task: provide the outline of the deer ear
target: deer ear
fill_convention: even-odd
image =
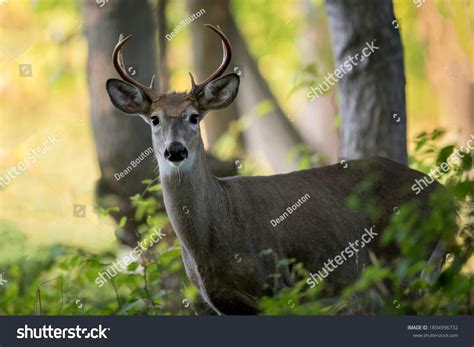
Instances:
[[[128,114],[145,114],[148,110],[151,104],[151,100],[138,88],[130,83],[115,79],[109,79],[106,83],[106,88],[110,98],[115,107]]]
[[[231,104],[234,100],[237,95],[240,82],[240,79],[238,75],[234,73],[231,73],[216,79],[207,84],[201,94],[198,98],[198,102],[201,108],[205,110],[215,110],[224,108]]]

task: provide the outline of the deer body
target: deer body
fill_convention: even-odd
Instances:
[[[196,84],[191,74],[192,89],[187,93],[160,94],[150,87],[144,86],[127,75],[120,52],[121,47],[130,37],[120,39],[113,53],[114,65],[123,80],[111,79],[107,81],[107,91],[113,104],[125,113],[141,116],[151,127],[154,151],[158,162],[165,206],[172,225],[180,241],[183,260],[188,277],[199,289],[204,299],[217,313],[232,314],[252,314],[258,312],[258,297],[293,283],[290,266],[277,265],[277,260],[294,258],[312,273],[322,269],[326,261],[333,258],[359,238],[366,228],[371,228],[377,233],[382,231],[389,221],[395,208],[412,199],[418,199],[423,213],[429,211],[428,197],[435,184],[417,196],[405,188],[423,174],[385,159],[377,158],[348,162],[348,166],[337,165],[265,177],[236,177],[217,179],[211,173],[206,162],[199,124],[208,111],[227,107],[236,97],[239,86],[239,76],[233,73],[221,76],[230,62],[231,44],[220,29],[210,26],[222,39],[224,57],[220,67],[201,84]],[[372,220],[367,214],[347,208],[346,203],[354,188],[364,180],[374,176],[384,181],[375,181],[374,191],[380,215]],[[356,279],[369,260],[368,247],[361,247],[352,258],[345,259],[325,280],[334,288],[341,287]],[[396,257],[396,249],[380,247],[377,239],[370,243],[370,249],[378,256],[386,258]],[[272,256],[262,256],[261,251],[272,249]],[[362,204],[368,203],[369,196],[362,196]],[[281,276],[273,279],[269,276],[276,273]]]
[[[324,262],[338,254],[361,236],[365,229],[373,226],[370,218],[347,207],[346,202],[354,187],[374,172],[384,176],[383,186],[379,186],[380,210],[385,213],[374,226],[375,233],[384,230],[395,208],[409,200],[410,194],[403,195],[399,193],[401,187],[421,177],[420,173],[385,159],[375,158],[363,161],[349,161],[347,169],[338,164],[321,168],[265,177],[236,177],[216,179],[207,168],[203,149],[192,170],[176,175],[161,175],[165,205],[173,227],[181,242],[183,259],[188,276],[200,290],[208,304],[218,312],[229,314],[246,314],[258,312],[258,297],[272,292],[264,289],[265,285],[273,287],[269,275],[278,272],[281,276],[277,289],[292,284],[289,267],[275,266],[274,258],[261,256],[262,250],[271,249],[278,259],[296,258],[310,271],[315,272],[323,268]],[[327,278],[327,282],[338,287],[346,285],[357,278],[365,265],[369,264],[368,246],[336,269],[335,273]],[[305,194],[311,196],[280,223],[273,227],[270,221],[278,217]],[[376,239],[370,247],[377,256],[387,258]]]

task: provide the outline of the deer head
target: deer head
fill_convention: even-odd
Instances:
[[[115,69],[123,80],[115,79],[109,79],[106,84],[106,88],[112,102],[117,108],[127,114],[140,116],[151,126],[154,150],[160,166],[160,170],[171,171],[178,168],[182,171],[191,168],[197,154],[202,148],[202,142],[199,124],[208,111],[225,108],[234,100],[237,94],[240,81],[239,76],[233,73],[222,76],[230,62],[232,49],[229,40],[219,28],[211,25],[206,25],[220,36],[223,48],[223,59],[217,70],[201,83],[196,84],[191,72],[191,88],[189,92],[158,93],[153,87],[154,77],[148,87],[131,78],[126,72],[121,51],[122,47],[131,36],[123,37],[121,34],[112,56]]]

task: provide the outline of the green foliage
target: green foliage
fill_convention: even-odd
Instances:
[[[155,247],[151,247],[141,254],[135,253],[135,259],[127,268],[117,272],[115,278],[105,273],[118,260],[130,255],[133,250],[116,247],[113,251],[95,254],[79,249],[61,246],[38,247],[28,244],[26,238],[20,231],[5,223],[0,223],[0,235],[3,241],[2,255],[8,255],[0,258],[3,279],[9,281],[0,287],[0,314],[17,315],[28,315],[32,314],[47,315],[147,315],[194,314],[194,307],[187,308],[183,306],[180,290],[186,291],[186,297],[192,302],[198,292],[187,289],[190,285],[184,273],[177,240],[167,242],[168,238],[162,239]],[[132,197],[133,204],[137,207],[137,221],[143,221],[139,228],[141,238],[146,239],[151,231],[163,227],[167,221],[166,216],[158,212],[160,209],[156,197],[143,194]],[[161,187],[154,181],[148,179],[146,191],[160,191]],[[97,210],[104,217],[113,212],[119,212],[117,207]],[[100,277],[101,272],[107,282],[101,284]],[[125,224],[127,218],[123,217],[120,224]],[[23,257],[8,256],[23,253]],[[21,251],[28,248],[28,253]]]
[[[439,166],[445,163],[449,165],[450,169],[440,177],[437,177],[439,181],[449,186],[453,189],[457,191],[460,187],[473,185],[468,176],[473,164],[473,152],[466,153],[467,148],[466,145],[455,146],[454,144],[449,144],[441,147],[440,143],[446,133],[443,129],[436,129],[431,132],[421,132],[415,138],[415,144],[414,151],[410,159],[410,163],[412,167],[427,174],[436,166]],[[456,183],[461,184],[456,189]]]
[[[315,167],[321,166],[323,161],[321,155],[313,152],[307,144],[301,144],[296,146],[289,152],[288,157],[289,160],[296,158],[298,159],[297,165],[299,170],[307,169]]]
[[[306,65],[302,65],[301,72],[296,76],[297,82],[292,88],[289,92],[289,96],[290,95],[301,89],[307,90],[313,86],[320,84],[323,76],[318,70],[318,66],[314,63]],[[326,91],[323,93],[326,94]]]

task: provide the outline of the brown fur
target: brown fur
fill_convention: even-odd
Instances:
[[[189,105],[193,105],[197,108],[196,98],[191,94],[184,92],[173,92],[166,94],[160,94],[157,98],[153,103],[151,109],[153,110],[157,108],[162,109],[164,113],[168,116],[173,117],[179,117],[186,109]]]

